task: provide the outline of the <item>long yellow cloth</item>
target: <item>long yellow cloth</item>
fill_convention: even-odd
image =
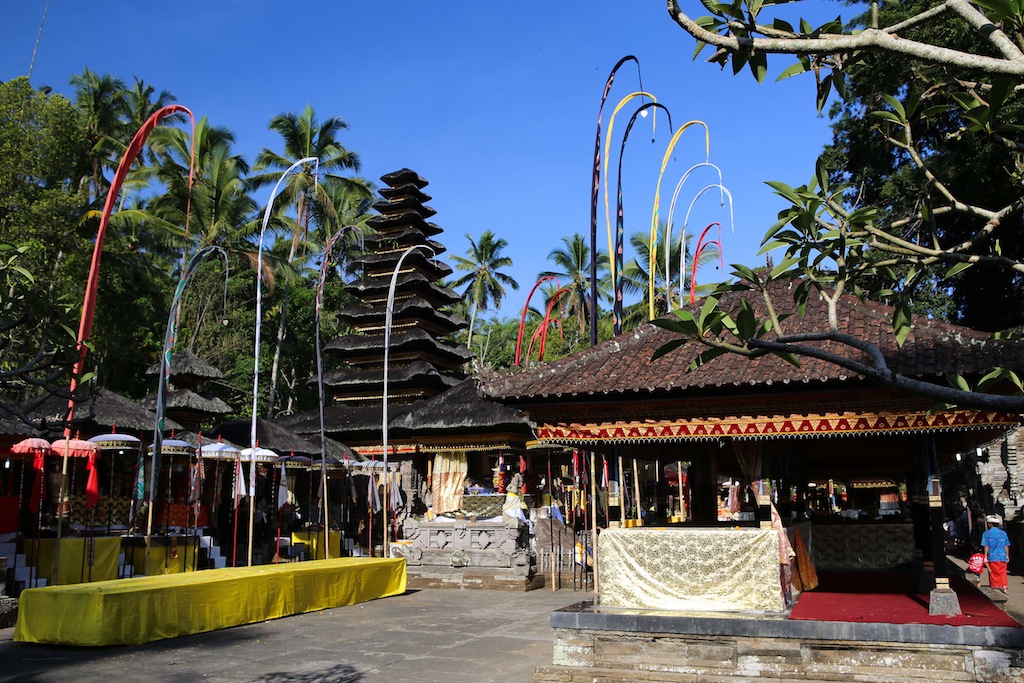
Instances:
[[[122,539],[118,537],[98,537],[93,539],[77,538],[65,538],[61,540],[59,579],[56,583],[64,585],[93,581],[104,581],[118,578],[118,561]],[[46,579],[48,583],[53,583],[54,557],[57,539],[26,540],[26,563],[37,567],[38,577]],[[86,553],[91,545],[91,552]]]
[[[406,570],[404,558],[342,558],[329,560],[213,570],[109,581],[79,586],[53,586],[22,591],[14,637],[15,641],[88,646],[131,645],[256,622],[401,594],[406,589]]]
[[[307,559],[325,559],[326,556],[323,549],[323,532],[316,532],[305,531],[301,532],[292,532],[291,537],[292,544],[303,543],[307,544],[307,550],[306,555]],[[337,558],[341,556],[341,535],[340,531],[330,531],[329,536],[330,558]]]
[[[198,548],[192,538],[181,538],[176,545],[169,545],[166,540],[161,539],[163,545],[152,545],[147,552],[144,544],[126,549],[127,563],[132,564],[136,575],[142,574],[152,576],[194,571],[193,566],[202,569],[194,556]]]

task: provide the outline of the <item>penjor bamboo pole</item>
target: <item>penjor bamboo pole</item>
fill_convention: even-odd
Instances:
[[[597,544],[598,531],[597,526],[597,511],[596,482],[596,453],[590,452],[590,468],[591,472],[590,481],[591,509],[592,522],[591,531],[593,562],[594,589],[595,595],[599,595],[598,553]]]
[[[686,521],[685,516],[684,498],[682,478],[682,472],[681,461],[677,461],[677,481],[679,496],[679,508],[681,521]]]
[[[634,456],[632,463],[634,478],[635,512],[637,521],[641,522],[642,518],[640,508],[641,503],[640,494],[638,468],[638,461]]]
[[[626,506],[625,505],[625,486],[624,475],[625,471],[623,465],[623,459],[621,455],[617,457],[619,485],[618,484],[619,494],[620,526],[625,527]]]

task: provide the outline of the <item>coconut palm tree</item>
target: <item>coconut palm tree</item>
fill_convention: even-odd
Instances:
[[[112,164],[115,151],[124,126],[123,117],[126,111],[125,94],[125,82],[108,74],[98,75],[87,68],[80,74],[73,75],[69,82],[74,88],[74,102],[81,115],[81,125],[89,149],[90,163],[90,175],[86,180],[90,201],[99,201],[104,185],[103,168]]]
[[[282,136],[283,149],[280,153],[265,148],[258,154],[254,166],[255,174],[249,178],[251,186],[257,188],[276,183],[281,173],[299,159],[312,157],[318,160],[317,164],[309,162],[287,177],[279,196],[281,206],[293,206],[296,213],[288,262],[295,260],[301,244],[309,232],[315,204],[321,213],[331,215],[334,204],[325,187],[333,185],[346,188],[357,196],[367,198],[372,196],[372,190],[364,180],[340,175],[345,170],[359,171],[359,159],[356,153],[345,148],[336,138],[348,125],[341,117],[332,117],[320,122],[311,106],[307,105],[302,114],[282,113],[270,120],[269,128]],[[286,330],[289,288],[284,289],[281,313],[271,373],[267,415],[272,417],[274,412],[278,372]]]
[[[559,309],[567,316],[571,315],[577,318],[580,335],[585,333],[589,315],[590,261],[590,249],[583,235],[577,233],[569,237],[562,237],[563,247],[552,250],[547,257],[561,270],[544,271],[540,276],[552,275],[558,278],[563,286],[571,286],[571,292],[564,308]],[[607,254],[599,249],[595,255],[598,265],[598,299],[609,299],[610,288],[607,278]]]
[[[637,231],[628,238],[636,256],[623,269],[623,293],[642,296],[639,302],[626,307],[623,318],[623,329],[629,330],[646,321],[649,310],[649,284],[651,275],[649,235],[643,231]],[[673,305],[677,305],[690,287],[690,273],[684,273],[680,279],[679,267],[683,241],[678,231],[668,250],[670,276],[666,279],[665,260],[665,240],[667,232],[667,223],[659,222],[659,258],[653,269],[655,282],[655,313],[659,316],[669,312],[666,296],[666,285]],[[717,250],[711,249],[702,253],[699,260],[702,265],[720,258]],[[686,235],[686,264],[693,263],[689,247],[693,235]]]
[[[516,291],[519,286],[516,280],[500,270],[512,266],[512,258],[500,254],[509,244],[504,238],[496,238],[492,231],[486,229],[476,242],[468,233],[466,237],[470,243],[470,247],[466,252],[467,257],[453,256],[456,270],[467,273],[452,283],[453,288],[464,287],[463,295],[471,304],[470,322],[467,334],[467,347],[471,344],[473,330],[477,314],[482,310],[488,310],[491,304],[498,308],[505,295],[505,285]]]

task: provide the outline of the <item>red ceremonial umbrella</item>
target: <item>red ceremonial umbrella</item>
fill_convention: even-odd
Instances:
[[[22,455],[36,455],[40,453],[45,455],[51,453],[51,444],[44,439],[36,437],[31,437],[23,440],[11,446],[10,451],[15,454]]]
[[[99,453],[99,447],[94,443],[80,439],[59,439],[51,444],[51,449],[56,455],[70,457],[85,457],[94,456]]]

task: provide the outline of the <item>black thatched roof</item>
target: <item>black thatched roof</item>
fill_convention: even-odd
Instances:
[[[420,231],[413,228],[402,229],[404,230],[392,231],[386,234],[375,233],[364,237],[363,244],[366,251],[379,251],[389,249],[398,249],[407,248],[414,245],[424,244],[432,249],[435,256],[438,256],[446,251],[446,247],[439,242],[425,238]]]
[[[115,426],[122,431],[153,431],[155,424],[155,414],[138,402],[127,398],[102,387],[96,392],[77,402],[73,421],[71,427],[84,433],[111,431]],[[31,418],[45,423],[48,430],[63,430],[67,411],[67,400],[51,396],[28,414]],[[181,425],[169,418],[165,418],[164,426],[165,430],[182,429]]]
[[[472,354],[465,346],[453,344],[437,339],[421,329],[414,328],[391,334],[391,354],[394,358],[400,354],[417,356],[421,359],[452,366],[468,362],[472,358]],[[324,347],[325,351],[346,354],[346,361],[352,364],[358,364],[359,356],[364,356],[372,363],[377,356],[383,357],[384,335],[348,335],[331,341]]]
[[[274,451],[280,455],[286,455],[292,452],[310,456],[319,455],[320,451],[319,442],[315,443],[304,438],[290,429],[281,424],[261,418],[257,418],[257,440],[260,446]],[[248,448],[250,441],[251,420],[246,419],[229,421],[216,426],[209,434],[211,440],[221,437],[237,444],[243,444]]]
[[[429,183],[415,172],[407,168],[403,168],[396,171],[381,176],[380,180],[389,186],[394,188],[404,185],[411,185],[421,189]]]
[[[165,406],[166,411],[189,411],[194,413],[214,416],[228,414],[233,410],[227,403],[216,397],[207,397],[188,389],[168,391]],[[152,394],[142,401],[148,409],[155,410],[156,396]]]
[[[412,410],[401,417],[390,420],[390,427],[396,435],[406,438],[440,432],[467,433],[517,432],[526,435],[531,434],[531,425],[524,413],[516,409],[486,398],[482,394],[479,384],[475,379],[468,379],[441,394],[414,404]]]
[[[389,384],[393,382],[397,384],[410,383],[427,383],[439,379],[443,380],[448,378],[440,373],[435,366],[424,361],[413,361],[412,363],[389,368]],[[339,387],[348,385],[371,384],[381,385],[383,381],[383,368],[364,369],[344,368],[324,374],[324,384]],[[460,380],[453,380],[443,386],[453,386]]]
[[[433,208],[424,205],[423,202],[414,196],[405,195],[377,202],[372,205],[379,213],[388,215],[408,211],[414,211],[426,219],[431,217],[437,213]]]
[[[359,406],[331,405],[325,407],[324,418],[325,431],[335,438],[348,442],[362,440],[369,436],[380,440],[383,414],[381,406]],[[281,418],[280,422],[297,433],[314,440],[318,438],[320,427],[318,410],[312,410]],[[389,405],[389,426],[412,409],[412,405]]]
[[[423,192],[420,188],[413,184],[409,183],[390,187],[379,188],[378,193],[386,199],[395,200],[407,197],[414,199],[419,202],[424,203],[430,201],[433,197]]]
[[[396,289],[401,292],[418,293],[429,301],[433,301],[439,306],[454,304],[463,298],[450,289],[438,286],[421,274],[414,272],[400,274],[396,282]],[[371,278],[362,278],[345,285],[345,291],[362,300],[367,300],[375,298],[386,299],[390,286],[390,278],[369,277]]]
[[[465,328],[468,324],[461,316],[451,315],[438,310],[425,299],[418,295],[402,301],[396,301],[393,307],[393,322],[400,321],[419,320],[446,334]],[[386,305],[382,303],[374,306],[355,305],[347,307],[339,313],[339,319],[356,327],[366,326],[377,321],[382,328],[386,315]]]
[[[211,380],[221,379],[225,376],[221,371],[201,359],[190,350],[186,349],[171,356],[170,374],[172,381],[176,384],[183,384],[193,386]],[[160,370],[160,362],[149,367],[145,373],[152,375],[158,374]]]
[[[434,258],[431,254],[420,251],[414,251],[406,256],[402,264],[404,268],[410,269],[422,274],[429,280],[433,282],[449,276],[453,271],[447,264]],[[389,287],[391,276],[402,254],[398,252],[388,252],[386,253],[368,253],[352,260],[352,266],[361,267],[366,276],[387,276]]]
[[[410,228],[418,230],[426,237],[437,235],[443,232],[442,228],[436,224],[427,221],[415,211],[403,211],[405,212],[389,215],[376,215],[365,221],[368,227],[378,232],[383,233]]]

